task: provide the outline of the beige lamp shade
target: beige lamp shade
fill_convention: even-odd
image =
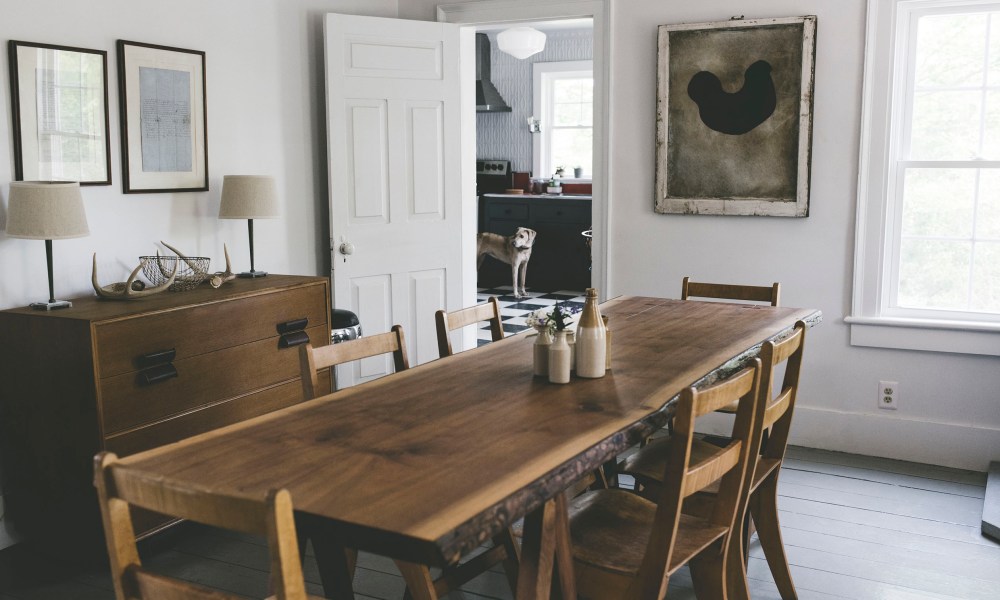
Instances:
[[[79,184],[75,182],[11,182],[7,215],[6,234],[11,237],[19,238],[51,240],[74,238],[89,235],[89,230]]]
[[[224,178],[219,215],[220,219],[251,219],[276,218],[280,214],[275,181],[272,176],[244,175],[226,175]]]
[[[544,50],[546,35],[542,32],[530,27],[521,26],[507,29],[497,35],[497,43],[500,50],[519,59],[525,59]]]

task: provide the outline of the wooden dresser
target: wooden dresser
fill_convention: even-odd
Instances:
[[[315,347],[330,344],[330,292],[327,278],[272,275],[258,279],[236,279],[215,290],[205,284],[192,291],[164,293],[132,301],[105,301],[94,297],[74,299],[72,308],[50,312],[21,308],[0,312],[0,452],[7,515],[19,533],[48,550],[75,555],[98,548],[101,527],[92,480],[92,459],[99,450],[109,450],[124,456],[256,416],[302,401],[297,345],[308,339]],[[166,519],[147,513],[134,516],[137,535],[144,537],[164,526]],[[329,392],[329,373],[320,379]]]

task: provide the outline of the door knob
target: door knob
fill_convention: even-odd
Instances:
[[[346,256],[350,255],[354,253],[355,247],[353,243],[348,242],[340,243],[339,251],[342,255]]]

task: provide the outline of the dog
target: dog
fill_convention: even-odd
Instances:
[[[527,297],[525,286],[526,272],[536,234],[535,230],[519,227],[513,235],[505,236],[494,233],[478,233],[477,238],[477,269],[481,267],[486,255],[491,256],[503,262],[511,265],[514,297],[518,299]]]

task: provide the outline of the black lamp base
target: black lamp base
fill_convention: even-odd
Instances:
[[[48,311],[73,307],[71,301],[57,300],[49,302],[37,302],[29,305],[32,309],[39,310],[48,310]]]
[[[254,270],[252,271],[242,272],[238,274],[238,277],[243,278],[258,278],[267,276],[268,272]]]

